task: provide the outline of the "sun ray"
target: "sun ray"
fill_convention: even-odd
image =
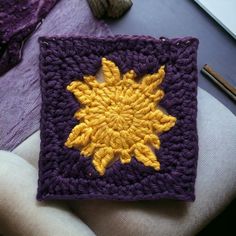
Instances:
[[[92,128],[88,127],[85,123],[81,123],[77,125],[72,129],[72,130],[65,144],[66,146],[70,148],[74,146],[86,145],[89,141],[90,137],[92,133]]]
[[[145,145],[140,143],[141,144],[137,144],[134,150],[135,155],[136,159],[142,163],[146,166],[148,166],[152,167],[156,170],[160,170],[160,164],[153,152],[150,149],[150,148]]]
[[[149,74],[144,76],[142,82],[141,81],[141,86],[140,88],[142,89],[143,93],[148,95],[157,89],[157,87],[161,84],[163,80],[165,75],[164,66],[161,66],[157,73],[151,74]]]
[[[161,66],[157,72],[153,74],[149,74],[144,76],[142,80],[142,83],[141,83],[144,87],[152,85],[152,86],[154,85],[155,87],[159,86],[162,82],[164,78],[165,74],[164,66]]]
[[[165,132],[169,130],[174,126],[176,122],[176,118],[172,116],[168,115],[167,115],[160,110],[156,110],[154,113],[154,115],[153,119],[155,122],[153,124],[153,128],[159,133]]]
[[[87,157],[91,156],[93,154],[96,147],[96,143],[95,145],[92,141],[91,143],[88,143],[88,145],[83,147],[81,151],[81,155],[82,154]]]
[[[130,70],[122,76],[117,66],[112,62],[103,57],[102,62],[102,69],[104,78],[104,82],[98,82],[95,76],[89,75],[84,76],[84,81],[75,81],[67,86],[67,90],[74,94],[76,99],[85,106],[76,111],[74,117],[81,122],[73,128],[65,143],[68,148],[72,148],[79,149],[84,156],[92,158],[92,163],[96,170],[100,175],[104,175],[107,167],[118,159],[123,164],[127,164],[131,162],[132,157],[135,157],[139,162],[148,167],[153,167],[156,171],[160,170],[160,163],[152,149],[154,148],[158,149],[162,146],[158,135],[171,129],[176,124],[176,118],[165,113],[158,105],[159,101],[164,97],[164,92],[159,86],[162,82],[165,75],[164,66],[160,67],[158,72],[141,77],[139,82],[135,80],[136,76],[134,70]]]
[[[111,85],[115,85],[116,83],[120,82],[120,73],[119,69],[115,64],[115,63],[111,61],[106,59],[107,58],[103,58],[102,61],[102,69],[104,77],[105,82]]]
[[[67,86],[67,90],[73,93],[77,100],[83,104],[90,104],[92,100],[91,99],[92,94],[92,90],[90,89],[88,85],[80,81],[73,81]]]
[[[164,95],[164,91],[160,89],[159,89],[155,92],[157,93],[151,94],[150,93],[149,98],[155,102],[156,103],[157,103],[163,99]]]
[[[99,150],[95,152],[94,157],[92,163],[94,164],[95,168],[100,174],[100,175],[104,175],[106,168],[113,159],[114,155],[113,149],[109,147],[103,147],[105,148],[100,148]]]
[[[151,146],[156,147],[154,148],[159,149],[160,147],[160,141],[159,137],[153,134],[149,134],[151,135],[146,135],[144,138],[144,143],[147,144],[151,144]]]

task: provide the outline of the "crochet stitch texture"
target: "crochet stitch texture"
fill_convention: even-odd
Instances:
[[[41,119],[41,148],[39,164],[39,182],[37,199],[41,200],[50,199],[87,199],[91,198],[125,200],[138,200],[167,198],[193,201],[195,197],[194,192],[198,148],[197,141],[196,119],[197,107],[196,95],[197,91],[197,71],[196,60],[198,40],[194,38],[170,39],[163,38],[159,39],[145,36],[116,36],[104,38],[77,37],[71,38],[40,38],[40,47],[41,51],[40,60],[42,102]],[[97,73],[102,67],[104,82],[97,81]]]
[[[155,105],[163,98],[164,94],[162,89],[155,90],[162,81],[164,77],[164,67],[162,66],[157,73],[150,75],[145,75],[140,83],[135,82],[136,73],[132,70],[125,73],[122,79],[118,67],[112,62],[103,57],[102,65],[105,82],[99,84],[94,76],[84,76],[85,83],[78,81],[74,81],[67,87],[81,103],[88,105],[83,109],[79,109],[75,114],[75,118],[81,120],[80,124],[75,126],[65,144],[69,147],[77,148],[83,146],[81,153],[85,156],[90,156],[94,154],[93,164],[96,170],[102,175],[105,173],[105,169],[118,155],[122,163],[130,163],[132,153],[141,162],[146,166],[150,166],[157,170],[160,170],[160,164],[155,155],[147,145],[149,144],[158,149],[160,148],[160,140],[154,133],[155,131],[159,133],[167,131],[175,124],[176,118],[165,114]]]

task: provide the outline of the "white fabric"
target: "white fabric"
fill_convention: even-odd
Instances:
[[[52,236],[56,235],[59,236],[93,236],[94,234],[79,218],[73,215],[65,205],[64,203],[53,202],[45,204],[36,201],[37,173],[36,169],[20,157],[10,152],[0,151],[0,228],[0,232],[7,236],[9,235],[18,236],[18,235],[25,236]]]
[[[133,235],[138,236],[146,235],[177,236],[194,235],[223,209],[236,195],[236,157],[236,120],[234,115],[230,111],[214,98],[206,92],[199,88],[198,101],[198,110],[199,157],[196,184],[196,199],[194,203],[188,203],[177,201],[163,200],[150,202],[146,201],[142,202],[119,202],[91,200],[89,201],[72,201],[68,203],[77,213],[80,218],[87,223],[96,234],[104,236],[108,235],[119,236]],[[28,215],[32,213],[26,209],[35,204],[34,195],[37,187],[36,183],[37,163],[39,151],[39,133],[37,132],[29,138],[13,151],[15,152],[34,166],[26,165],[14,169],[14,174],[10,169],[17,164],[9,159],[9,165],[4,158],[5,166],[4,168],[0,162],[0,176],[7,167],[6,175],[1,182],[8,182],[9,177],[11,189],[18,189],[16,198],[13,193],[5,196],[7,188],[3,192],[2,201],[10,202],[11,207],[18,216],[25,215],[21,212],[26,211]],[[19,202],[17,198],[24,197],[25,202],[23,206],[19,207]],[[47,219],[48,225],[55,223],[52,216],[51,221]],[[0,219],[0,226],[2,221],[6,222],[10,220],[9,216],[7,219]],[[13,220],[16,225],[18,220],[24,220],[14,217]],[[2,211],[3,202],[0,206],[0,213]],[[35,214],[31,215],[36,222]],[[6,215],[9,207],[5,207]],[[27,234],[30,235],[44,235],[42,234]],[[18,187],[19,183],[25,187]],[[27,228],[27,221],[23,226]],[[26,199],[29,193],[32,196]],[[36,230],[40,232],[41,228]],[[32,227],[30,223],[28,227]]]

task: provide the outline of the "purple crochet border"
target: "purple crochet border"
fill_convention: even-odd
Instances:
[[[194,189],[196,174],[198,147],[198,142],[196,125],[197,103],[196,97],[197,93],[197,57],[198,39],[190,37],[173,39],[162,38],[158,39],[148,36],[118,36],[104,38],[78,37],[60,38],[62,37],[40,38],[40,68],[42,101],[41,118],[41,149],[39,163],[39,175],[37,200],[64,199],[99,199],[122,200],[153,200],[163,198],[191,201],[195,200]],[[166,64],[166,76],[162,86],[165,92],[165,96],[160,105],[167,110],[169,114],[177,117],[177,123],[171,130],[161,135],[161,148],[155,152],[159,158],[162,168],[159,172],[144,166],[133,158],[131,164],[123,165],[118,161],[108,168],[104,176],[99,176],[91,164],[91,158],[85,158],[76,150],[65,148],[64,143],[74,125],[79,123],[72,117],[80,105],[75,100],[72,94],[64,88],[72,81],[76,79],[82,80],[84,75],[90,74],[95,75],[101,65],[101,58],[105,56],[116,63],[123,73],[133,68],[138,75],[155,72],[161,65]]]

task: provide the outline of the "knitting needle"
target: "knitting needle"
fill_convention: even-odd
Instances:
[[[204,74],[216,84],[226,93],[236,102],[236,88],[233,86],[228,82],[220,75],[213,70],[209,65],[205,64],[203,68],[201,70],[202,73]]]

